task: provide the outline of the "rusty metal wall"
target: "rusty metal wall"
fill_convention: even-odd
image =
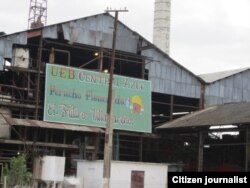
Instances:
[[[62,24],[63,31],[65,39],[72,43],[80,43],[100,47],[108,48],[112,49],[112,42],[113,32],[114,18],[110,16],[104,15],[98,15],[96,16],[90,17],[82,19],[72,21]],[[138,52],[137,51],[137,44],[139,36],[135,34],[125,26],[121,24],[118,24],[117,33],[116,49],[122,51],[134,53]]]

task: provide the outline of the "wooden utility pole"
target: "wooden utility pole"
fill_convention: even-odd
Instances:
[[[114,67],[115,59],[116,37],[117,30],[118,14],[120,12],[127,12],[127,10],[106,10],[106,12],[115,12],[114,28],[113,32],[112,51],[109,80],[108,94],[107,109],[107,124],[105,132],[104,154],[103,174],[103,188],[109,188],[110,186],[110,176],[112,155],[113,141],[113,127],[112,123],[113,119],[112,107],[113,99],[113,94],[112,90],[113,80]]]

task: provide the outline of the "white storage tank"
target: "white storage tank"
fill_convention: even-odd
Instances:
[[[51,156],[44,156],[41,158],[36,158],[35,160],[33,174],[33,178],[37,180],[41,180],[47,182],[61,182],[64,180],[65,164],[65,157]]]

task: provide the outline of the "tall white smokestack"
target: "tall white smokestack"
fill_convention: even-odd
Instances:
[[[153,41],[154,44],[163,51],[168,54],[169,54],[169,48],[170,30],[170,16],[171,0],[155,0],[154,19]]]

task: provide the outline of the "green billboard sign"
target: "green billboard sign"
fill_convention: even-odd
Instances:
[[[109,78],[109,74],[102,73],[69,67],[50,64],[46,64],[46,71],[45,97],[44,104],[44,121],[82,125],[100,127],[105,128],[107,123],[107,105]],[[151,133],[151,85],[149,81],[122,76],[114,75],[113,86],[113,129]]]

